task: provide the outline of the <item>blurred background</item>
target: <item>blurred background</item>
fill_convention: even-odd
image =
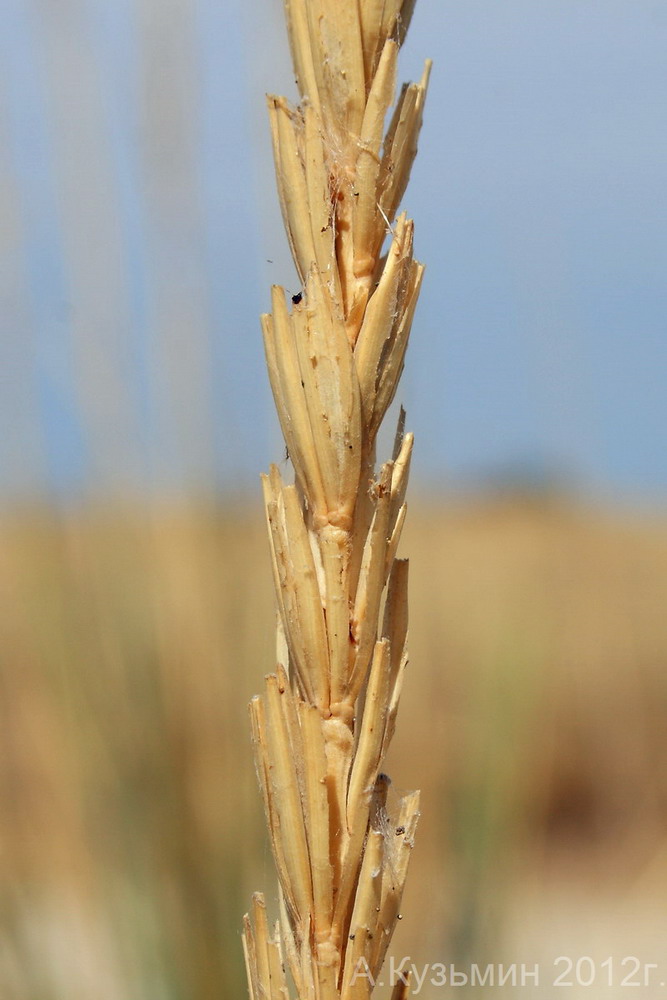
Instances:
[[[0,996],[5,1000],[200,1000],[245,995],[239,927],[253,889],[275,898],[275,882],[250,755],[245,705],[273,664],[273,608],[257,474],[284,455],[264,370],[258,319],[276,282],[298,292],[275,197],[264,93],[294,93],[280,0],[0,0]],[[425,55],[436,60],[420,151],[405,204],[417,225],[417,253],[428,267],[401,395],[417,440],[410,515],[401,552],[411,557],[411,665],[391,769],[396,789],[423,788],[421,829],[394,954],[417,963],[539,963],[545,985],[564,970],[557,957],[592,958],[597,979],[568,995],[623,995],[624,958],[662,965],[641,995],[664,995],[667,873],[667,597],[666,325],[667,9],[659,0],[466,0],[420,0],[401,63],[403,78],[417,77]],[[613,957],[615,990],[606,986]]]

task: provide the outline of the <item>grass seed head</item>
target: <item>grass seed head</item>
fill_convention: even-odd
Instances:
[[[302,103],[294,108],[281,96],[268,99],[278,191],[287,236],[303,291],[289,301],[283,288],[273,288],[271,313],[262,318],[266,357],[275,404],[295,474],[295,485],[285,485],[275,465],[263,482],[279,622],[279,666],[251,707],[253,742],[281,895],[281,920],[271,932],[262,896],[255,896],[252,919],[245,918],[244,943],[251,1000],[287,998],[283,954],[299,997],[359,1000],[371,994],[396,923],[419,811],[419,795],[412,792],[390,806],[383,764],[394,730],[407,653],[407,561],[395,559],[406,511],[405,498],[413,442],[401,415],[392,459],[375,472],[376,436],[400,379],[424,268],[413,257],[414,224],[399,208],[416,151],[430,64],[419,83],[404,86],[395,105],[397,56],[414,8],[414,0],[285,0],[288,33]],[[398,984],[393,1000],[407,997],[407,984]]]

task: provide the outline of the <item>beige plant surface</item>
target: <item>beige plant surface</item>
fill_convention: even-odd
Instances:
[[[413,442],[400,417],[392,458],[375,471],[376,436],[400,377],[424,269],[413,257],[413,222],[398,211],[417,149],[429,67],[418,84],[404,85],[396,102],[396,59],[414,7],[412,0],[285,0],[287,23],[301,103],[293,108],[281,96],[268,99],[278,186],[286,231],[304,292],[288,305],[284,288],[273,287],[271,314],[263,317],[265,350],[274,399],[295,474],[294,485],[286,485],[275,465],[263,482],[278,611],[277,671],[267,677],[264,694],[251,702],[252,736],[280,890],[280,919],[270,929],[263,896],[257,893],[243,933],[251,1000],[288,1000],[287,965],[300,1000],[361,1000],[371,994],[395,927],[419,814],[419,793],[410,793],[391,806],[383,762],[393,735],[406,662],[408,563],[395,557],[406,513],[405,497]],[[407,997],[408,983],[398,982],[394,997]]]

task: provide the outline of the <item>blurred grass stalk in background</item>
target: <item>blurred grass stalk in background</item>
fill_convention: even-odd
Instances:
[[[0,994],[4,1000],[194,999],[245,995],[236,916],[257,881],[266,879],[272,865],[263,835],[243,713],[228,711],[249,699],[255,683],[247,665],[271,661],[273,616],[265,538],[258,510],[175,509],[5,514],[0,525],[0,618],[2,622],[0,772],[2,793]],[[572,936],[582,952],[592,941],[633,955],[633,943],[664,939],[664,914],[655,916],[665,888],[667,629],[661,597],[667,590],[667,527],[560,506],[508,504],[414,507],[405,542],[414,556],[412,678],[403,698],[403,740],[398,732],[391,765],[396,787],[408,787],[419,765],[427,804],[403,909],[424,914],[417,925],[402,921],[392,950],[422,963],[457,958],[484,961],[524,948],[533,962]]]

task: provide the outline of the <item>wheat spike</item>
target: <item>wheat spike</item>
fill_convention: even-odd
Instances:
[[[289,305],[283,288],[272,289],[272,312],[261,319],[273,397],[295,472],[295,485],[285,484],[276,466],[262,479],[278,612],[278,664],[266,680],[264,693],[250,704],[256,764],[280,887],[280,919],[271,933],[263,897],[257,894],[242,933],[251,1000],[287,1000],[287,965],[300,1000],[364,1000],[371,995],[395,926],[419,813],[419,793],[409,793],[391,808],[383,762],[393,735],[407,656],[407,561],[395,558],[406,511],[405,498],[413,441],[400,416],[393,455],[376,473],[376,435],[399,382],[423,272],[413,255],[414,224],[399,209],[417,147],[430,66],[427,62],[421,82],[403,86],[395,106],[397,56],[412,14],[415,0],[285,0],[287,25],[301,103],[292,108],[283,97],[268,98],[279,197],[287,235],[304,293]],[[408,997],[408,985],[398,983],[393,996]]]

